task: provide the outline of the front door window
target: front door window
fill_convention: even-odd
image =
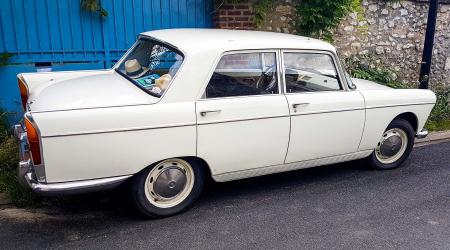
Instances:
[[[288,52],[283,54],[284,58],[286,89],[287,93],[323,91],[333,91],[342,89],[334,63],[330,55],[326,54],[306,53],[292,53]]]

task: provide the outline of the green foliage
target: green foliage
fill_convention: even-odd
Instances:
[[[362,5],[362,0],[352,0],[351,6],[350,7],[350,11],[356,13],[357,22],[359,23],[363,22],[367,23],[365,25],[360,25],[356,26],[356,28],[362,35],[366,35],[368,34],[369,26],[368,27],[367,21],[365,17],[365,13],[364,9]]]
[[[396,80],[395,73],[389,69],[376,67],[371,66],[371,61],[370,56],[364,59],[369,63],[364,63],[361,61],[354,58],[350,58],[345,60],[349,74],[353,77],[377,82],[393,88],[408,88],[408,86]],[[428,130],[433,131],[450,130],[450,87],[439,87],[434,89],[433,90],[437,97],[436,103],[425,126]]]
[[[450,96],[450,87],[442,87],[434,89],[437,99],[435,106],[432,111],[426,125],[427,129],[432,130],[450,130],[450,102],[449,104]]]
[[[446,120],[441,120],[437,121],[429,120],[428,121],[425,126],[427,130],[432,131],[441,131],[450,130],[450,119]]]
[[[407,88],[406,85],[396,80],[396,75],[393,71],[386,68],[376,67],[372,64],[372,60],[370,56],[365,58],[364,62],[354,57],[348,58],[345,61],[349,74],[353,77],[372,81],[394,88]]]
[[[1,143],[6,139],[9,134],[8,124],[7,119],[7,112],[0,109],[0,143]]]
[[[22,187],[17,181],[16,174],[16,170],[18,162],[18,147],[16,139],[9,136],[0,144],[0,191],[6,191],[14,204],[21,207],[24,206],[37,206],[38,202],[37,196],[29,190]]]
[[[16,173],[17,168],[18,164],[18,144],[16,139],[12,135],[7,122],[6,117],[6,113],[0,109],[0,192],[7,192],[13,202],[18,206],[36,206],[38,203],[38,198],[29,190],[24,188],[17,182]]]
[[[87,10],[85,11],[98,12],[102,17],[106,17],[108,16],[108,12],[103,8],[98,0],[82,0],[81,5],[82,9]]]
[[[7,65],[10,59],[10,58],[14,55],[9,53],[5,52],[7,53],[1,53],[0,56],[0,66],[4,66]]]
[[[355,0],[302,0],[297,7],[297,31],[302,35],[320,38],[325,40],[332,41],[332,29],[339,25],[341,19],[347,15],[354,1]]]
[[[266,16],[268,11],[269,11],[273,4],[274,0],[259,0],[253,5],[254,19],[255,24],[257,28],[261,27],[262,24]]]
[[[364,20],[364,10],[360,0],[297,0],[296,19],[296,28],[298,33],[307,36],[323,39],[331,42],[333,39],[332,29],[339,25],[341,19],[347,15],[349,11],[353,11],[357,13],[357,20],[359,22]],[[260,27],[275,1],[276,0],[258,0],[253,6],[254,16],[254,20],[256,27]],[[368,27],[363,26],[359,26],[359,30],[363,32],[367,32]]]

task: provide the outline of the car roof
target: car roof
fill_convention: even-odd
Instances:
[[[167,29],[165,30],[158,30],[141,33],[140,35],[152,37],[156,39],[170,44],[187,53],[210,50],[208,51],[221,53],[221,52],[237,50],[264,49],[309,49],[330,51],[335,52],[335,47],[326,42],[311,38],[288,34],[271,32],[240,30],[210,29]]]

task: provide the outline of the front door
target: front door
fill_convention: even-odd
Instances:
[[[325,52],[306,52],[284,51],[282,55],[283,61],[286,93],[291,117],[291,130],[289,147],[286,159],[286,163],[316,159],[353,153],[357,151],[362,135],[365,120],[364,99],[358,91],[348,90],[339,74],[337,60],[333,54]]]
[[[198,131],[197,155],[208,163],[214,175],[231,172],[268,166],[283,164],[288,147],[290,123],[289,110],[285,96],[280,94],[278,65],[276,51],[248,51],[238,53],[234,52],[223,55],[216,68],[209,82],[201,99],[196,104]]]

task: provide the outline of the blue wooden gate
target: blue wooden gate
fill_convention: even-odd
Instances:
[[[81,0],[0,0],[0,53],[9,53],[14,55],[9,61],[12,65],[0,67],[0,106],[12,112],[20,112],[20,102],[15,75],[20,72],[36,71],[38,65],[51,65],[51,70],[68,70],[110,68],[134,42],[138,34],[144,31],[159,29],[187,27],[207,28],[212,26],[211,13],[213,9],[213,0],[101,0],[101,5],[108,12],[108,17],[102,17],[99,13],[86,11],[81,9]],[[13,120],[19,118],[15,116]]]

